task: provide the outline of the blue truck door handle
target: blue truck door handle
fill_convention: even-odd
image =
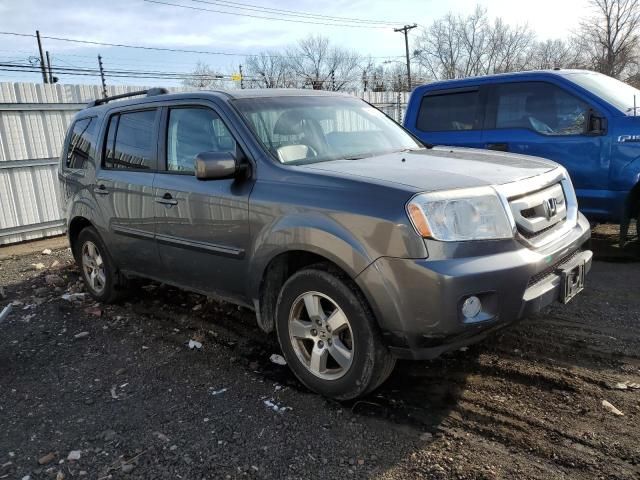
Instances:
[[[486,149],[505,152],[509,151],[508,147],[508,143],[488,143],[485,145]]]

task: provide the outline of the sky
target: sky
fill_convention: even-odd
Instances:
[[[527,24],[541,40],[567,37],[576,28],[581,17],[589,14],[588,0],[538,0],[534,2],[518,0],[399,0],[391,1],[355,0],[234,0],[243,4],[331,16],[388,22],[383,28],[361,28],[308,24],[302,17],[289,21],[276,20],[285,16],[246,10],[242,11],[196,0],[0,0],[0,32],[34,35],[36,29],[44,36],[143,46],[229,53],[233,55],[155,51],[72,43],[43,37],[43,49],[50,52],[53,68],[97,67],[97,54],[101,54],[106,69],[190,72],[199,60],[224,73],[236,73],[244,55],[287,46],[312,33],[326,36],[337,45],[350,48],[363,55],[385,60],[404,61],[404,40],[402,35],[393,31],[393,26],[417,23],[421,28],[450,12],[469,15],[477,5],[485,6],[490,17],[500,16],[509,24]],[[0,34],[0,63],[28,64],[30,57],[38,57],[36,38]],[[34,73],[0,71],[0,81],[17,81],[41,82],[41,75]],[[176,81],[109,78],[109,84],[179,85]],[[60,83],[99,83],[99,77],[63,75],[60,70]],[[267,19],[213,12],[209,10],[271,16]],[[411,31],[410,42],[414,42],[420,32],[418,28]],[[177,3],[192,8],[176,7]]]

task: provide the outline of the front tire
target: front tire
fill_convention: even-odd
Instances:
[[[276,323],[278,338],[285,358],[292,371],[301,382],[310,389],[325,396],[339,400],[353,399],[372,391],[385,381],[392,372],[395,360],[383,344],[371,311],[363,297],[345,276],[314,268],[298,271],[286,281],[281,290],[276,307]]]
[[[87,227],[81,231],[77,238],[74,250],[77,262],[81,270],[84,283],[87,290],[92,297],[101,302],[110,303],[116,301],[120,296],[122,291],[117,271],[102,240],[94,227]]]

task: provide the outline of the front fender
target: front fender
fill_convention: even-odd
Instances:
[[[614,190],[624,190],[629,191],[640,182],[640,154],[639,156],[624,165],[624,166],[615,177],[612,182],[612,186]]]
[[[305,213],[305,214],[293,214],[282,217],[272,225],[265,226],[257,237],[253,246],[249,271],[250,275],[249,296],[254,299],[258,298],[260,285],[265,270],[271,261],[280,254],[293,251],[303,251],[319,255],[336,264],[349,275],[354,278],[375,260],[351,232],[335,221],[320,214]]]

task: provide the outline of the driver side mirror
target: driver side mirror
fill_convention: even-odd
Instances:
[[[195,156],[195,174],[197,179],[202,180],[212,180],[232,178],[235,177],[239,170],[237,160],[235,156],[232,152],[202,152]]]
[[[589,110],[587,113],[585,125],[585,133],[589,135],[601,135],[605,134],[606,130],[606,118],[597,114],[594,110]]]

